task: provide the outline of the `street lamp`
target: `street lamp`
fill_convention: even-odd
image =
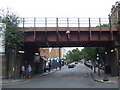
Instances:
[[[107,52],[104,53],[107,55]]]
[[[104,72],[106,71],[106,66],[105,68],[107,60],[107,56],[108,52],[105,52],[106,59],[105,62],[104,68]],[[105,73],[104,74],[105,76],[104,75],[103,81],[109,81]]]
[[[35,53],[35,55],[39,55],[39,53]]]
[[[118,65],[116,66],[119,68],[119,56],[119,52],[117,48],[113,49],[116,51],[116,57]],[[118,70],[117,74],[118,73],[119,76],[119,69]]]
[[[24,54],[26,52],[24,51],[19,51],[19,53]]]
[[[111,51],[112,52],[114,52],[113,48]]]
[[[105,63],[106,65],[107,60],[107,56],[108,52],[105,52],[105,58],[106,56]]]

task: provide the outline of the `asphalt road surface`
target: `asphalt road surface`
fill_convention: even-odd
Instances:
[[[45,76],[43,76],[37,75],[33,77],[29,80],[28,81],[17,84],[18,83],[11,85],[3,85],[3,88],[118,88],[118,84],[109,84],[97,82],[92,79],[90,74],[88,70],[84,65],[79,63],[80,64],[77,64],[75,68],[71,68],[65,67],[60,70],[53,73],[49,74]]]

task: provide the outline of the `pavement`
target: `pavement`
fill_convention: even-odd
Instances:
[[[0,85],[10,85],[22,83],[27,82],[29,82],[32,78],[31,79],[23,78],[25,79],[18,78],[20,79],[14,79],[16,80],[12,79],[6,79],[0,80]],[[53,69],[49,72],[47,71],[41,74],[38,74],[38,76],[44,76],[45,76],[49,74],[53,73],[57,71],[59,71],[59,69],[55,70],[57,69]],[[63,66],[61,69],[65,68],[67,66]],[[32,77],[35,78],[33,77],[37,77],[37,76],[36,74],[35,76]]]
[[[88,70],[88,71],[91,75],[91,77],[94,81],[102,83],[111,84],[115,84],[119,82],[118,80],[120,80],[120,78],[118,77],[111,77],[110,75],[104,74],[104,71],[102,70],[100,70],[100,76],[99,76],[97,71],[98,71],[96,67],[96,73],[94,73],[94,71],[89,68],[86,66],[85,66]],[[0,81],[0,85],[10,85],[22,83],[27,82],[31,79],[14,79],[16,80],[10,79],[2,79],[4,80]],[[43,76],[47,75],[51,73],[53,73],[60,70],[56,69],[58,70],[54,69],[53,69],[49,72],[47,72],[40,74],[39,75],[39,76]],[[103,81],[103,80],[105,77],[106,76],[108,80],[109,81]],[[62,69],[66,67],[67,66],[63,66]],[[36,74],[35,76],[37,76]],[[34,77],[34,76],[33,75],[33,77]]]
[[[104,71],[105,70],[100,69],[100,76],[98,73],[98,68],[96,68],[96,73],[93,72],[95,71],[90,68],[86,66],[86,67],[90,73],[93,80],[97,82],[109,84],[118,84],[120,81],[119,82],[120,78],[119,76],[113,77],[109,74],[105,74]],[[108,80],[109,81],[104,81],[104,80]]]

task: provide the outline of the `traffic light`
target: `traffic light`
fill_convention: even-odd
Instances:
[[[96,55],[99,56],[99,54]]]
[[[97,57],[95,58],[98,60],[101,58]]]
[[[98,52],[96,55],[96,60],[99,60],[100,58],[100,56]]]
[[[99,48],[96,48],[96,60],[100,60]]]

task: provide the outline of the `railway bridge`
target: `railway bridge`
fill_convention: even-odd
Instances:
[[[60,18],[52,18],[48,17],[50,18],[21,18],[21,23],[19,26],[19,31],[23,31],[24,32],[24,36],[23,41],[24,39],[25,45],[24,50],[26,51],[26,55],[24,59],[27,60],[27,58],[31,56],[31,61],[29,58],[31,65],[32,63],[33,57],[35,52],[41,52],[37,49],[39,48],[46,47],[69,47],[106,47],[107,49],[107,63],[110,65],[111,69],[111,74],[112,76],[116,76],[118,72],[118,57],[119,59],[118,52],[119,54],[118,50],[119,44],[118,45],[119,40],[119,36],[118,34],[119,30],[118,27],[114,27],[110,18],[75,18],[77,17],[67,18],[64,17]],[[115,50],[115,52],[111,52],[111,50]]]
[[[24,42],[26,42],[30,44],[36,43],[36,42],[40,44],[41,47],[57,47],[55,46],[62,47],[70,47],[93,46],[112,46],[112,44],[113,42],[118,40],[118,29],[117,27],[113,27],[111,23],[110,19],[104,18],[105,19],[97,18],[92,18],[94,19],[88,18],[51,18],[26,18],[28,19],[23,18],[22,20],[23,20],[20,28],[19,29],[19,30],[24,32]],[[107,25],[105,28],[104,25]]]
[[[7,75],[13,75],[12,71],[11,71],[13,67],[18,67],[24,64],[27,65],[29,64],[32,65],[34,71],[37,70],[41,72],[42,74],[43,70],[43,60],[39,59],[41,60],[38,62],[35,61],[35,53],[40,53],[40,48],[59,47],[57,48],[68,47],[106,47],[106,63],[110,66],[111,70],[111,76],[117,76],[118,74],[118,59],[120,58],[119,53],[120,53],[119,49],[120,47],[119,42],[120,38],[119,31],[119,27],[117,27],[112,24],[112,20],[109,18],[86,18],[68,17],[70,18],[65,17],[53,18],[54,17],[42,18],[44,17],[40,18],[39,17],[37,18],[20,18],[20,22],[18,30],[23,32],[24,34],[22,38],[24,42],[24,46],[22,49],[25,53],[19,55],[18,54],[16,62],[15,60],[11,61],[14,57],[12,56],[14,56],[11,52],[11,57],[6,61],[6,77],[8,77]],[[18,68],[17,70],[17,74],[19,74]]]

